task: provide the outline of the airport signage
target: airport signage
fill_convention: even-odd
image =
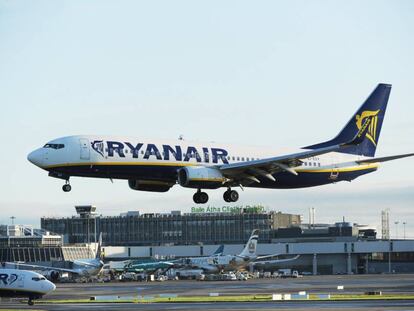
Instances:
[[[199,207],[199,206],[191,208],[191,213],[197,214],[214,213],[261,213],[265,212],[265,207],[261,205],[247,205],[245,206],[229,206],[215,207],[211,206],[203,207]]]

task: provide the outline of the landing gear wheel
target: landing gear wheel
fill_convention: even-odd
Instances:
[[[31,306],[35,305],[34,304],[34,301],[31,299],[28,300],[28,305]]]
[[[200,203],[203,204],[207,203],[209,198],[207,193],[205,192],[200,192],[199,195]]]
[[[223,195],[223,200],[224,198],[225,202],[231,203],[229,202],[234,202],[238,201],[239,197],[239,195],[237,191],[228,189]]]
[[[62,190],[65,192],[70,192],[71,190],[71,185],[70,184],[66,184],[62,186]]]
[[[235,202],[238,201],[239,197],[239,195],[237,191],[233,190],[230,191],[230,196],[231,202]]]
[[[229,203],[232,202],[230,196],[230,191],[228,190],[224,192],[223,197],[224,201]]]
[[[193,196],[193,201],[197,204],[203,204],[207,203],[209,198],[207,193],[199,191],[197,191]]]

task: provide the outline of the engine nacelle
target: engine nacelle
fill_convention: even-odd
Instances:
[[[57,282],[59,280],[60,276],[60,272],[55,270],[45,270],[47,271],[42,271],[41,274],[49,280],[53,282]]]
[[[222,186],[226,179],[218,169],[206,167],[201,167],[191,166],[182,168],[178,172],[178,180],[180,185],[184,187],[190,188],[209,189],[216,189]]]
[[[162,182],[155,181],[135,180],[128,180],[128,184],[131,189],[140,191],[161,192],[167,192],[172,186],[171,184]]]

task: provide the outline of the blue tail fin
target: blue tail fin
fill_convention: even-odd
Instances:
[[[218,249],[212,254],[214,255],[222,255],[224,250],[224,245],[220,245]]]
[[[366,118],[371,118],[371,120],[367,133],[363,142],[358,145],[345,148],[339,152],[345,153],[374,157],[379,138],[382,125],[389,97],[391,89],[391,85],[387,84],[379,84],[342,130],[336,137],[331,140],[321,143],[305,147],[303,149],[316,149],[340,144],[352,140],[362,126]]]

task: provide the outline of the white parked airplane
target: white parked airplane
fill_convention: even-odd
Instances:
[[[200,189],[216,189],[222,187],[228,188],[223,197],[226,202],[236,202],[239,196],[237,192],[230,188],[239,186],[277,189],[311,187],[341,181],[350,181],[362,175],[376,171],[380,163],[414,155],[414,153],[383,157],[374,157],[391,89],[389,84],[379,84],[338,135],[329,141],[304,147],[298,151],[290,153],[281,153],[271,149],[239,147],[213,143],[200,143],[181,140],[173,141],[148,140],[140,138],[90,135],[72,136],[54,139],[28,155],[28,160],[37,166],[49,172],[49,176],[66,180],[63,190],[67,192],[71,190],[68,178],[75,176],[128,180],[129,187],[135,190],[161,192],[166,192],[177,183],[184,187],[198,189],[193,198],[195,203],[207,203],[208,195]]]
[[[252,233],[242,252],[238,255],[215,255],[207,257],[198,257],[184,258],[182,261],[182,265],[194,269],[201,269],[207,273],[218,273],[224,271],[237,271],[246,269],[247,266],[252,265],[263,263],[265,259],[267,264],[271,263],[274,264],[290,261],[297,259],[300,255],[286,259],[270,259],[280,255],[281,254],[277,254],[262,256],[258,256],[256,252],[257,247],[259,230],[255,229]],[[175,266],[181,266],[177,262]]]
[[[97,249],[95,258],[78,259],[70,262],[71,268],[63,268],[47,266],[37,265],[22,263],[5,263],[9,266],[14,267],[12,266],[20,267],[23,269],[31,269],[39,271],[44,271],[44,275],[50,279],[50,280],[57,281],[62,273],[68,273],[76,277],[86,277],[97,276],[102,270],[104,263],[101,259],[102,254],[101,251],[102,238],[102,234],[100,234],[99,241]]]
[[[0,297],[28,297],[28,305],[33,305],[35,299],[40,299],[45,295],[55,290],[56,286],[52,282],[48,281],[45,277],[35,272],[31,271],[12,269],[0,269]]]

